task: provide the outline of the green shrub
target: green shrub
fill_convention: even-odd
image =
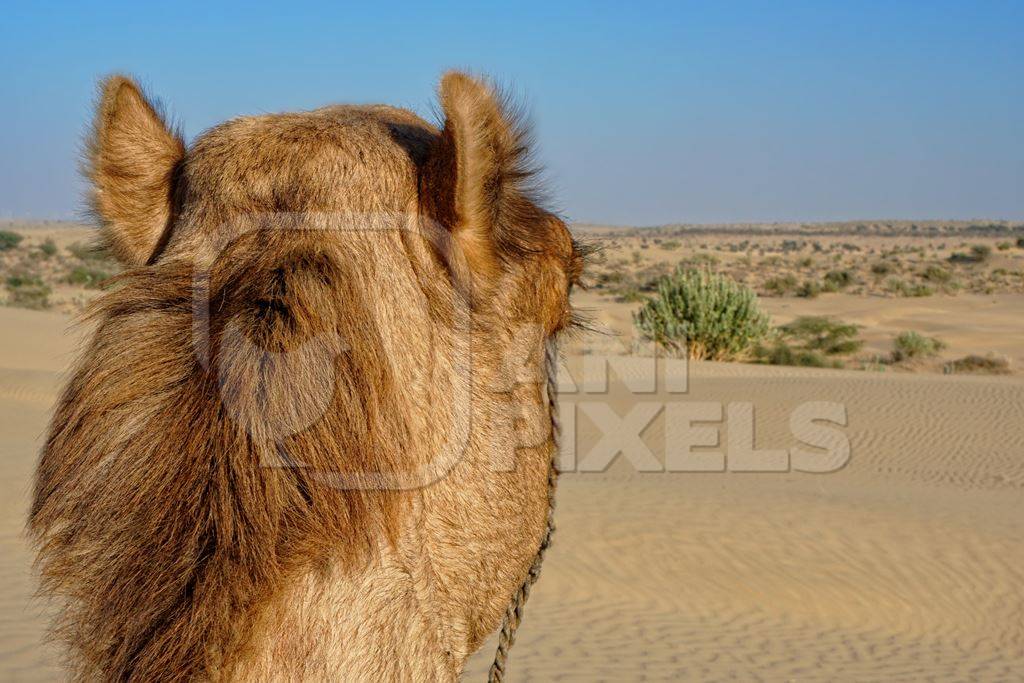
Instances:
[[[948,260],[953,263],[972,264],[982,263],[990,258],[992,250],[990,246],[981,244],[983,245],[973,245],[968,253],[956,252],[950,256]]]
[[[620,303],[635,303],[647,300],[646,298],[636,286],[631,285],[622,288],[618,290],[615,296],[615,300]]]
[[[886,290],[898,296],[911,297],[924,297],[933,295],[935,292],[934,288],[922,283],[911,284],[897,278],[890,278],[886,283]]]
[[[22,235],[11,231],[4,230],[0,230],[0,252],[10,250],[16,248],[24,238]]]
[[[681,242],[677,240],[667,240],[661,244],[661,247],[666,250],[676,250],[681,246]]]
[[[704,266],[710,266],[717,265],[720,261],[719,257],[713,254],[705,253],[696,253],[681,262],[679,265],[684,268],[690,268]]]
[[[40,251],[46,259],[55,255],[58,250],[56,243],[52,239],[48,238],[40,245]]]
[[[950,271],[943,267],[935,264],[931,264],[925,268],[925,270],[921,272],[921,277],[929,282],[938,283],[947,283],[952,279],[953,275]]]
[[[104,282],[115,274],[101,267],[94,265],[75,266],[67,275],[66,280],[69,284],[79,285],[88,288],[99,288]]]
[[[644,304],[634,315],[634,323],[643,339],[652,341],[672,353],[685,353],[694,359],[731,360],[743,357],[769,332],[769,318],[761,309],[754,292],[726,276],[703,270],[687,270],[680,268],[659,281],[655,297]]]
[[[822,292],[822,285],[816,281],[807,280],[797,289],[796,294],[797,296],[807,298],[815,298]]]
[[[44,309],[50,307],[49,296],[52,289],[38,277],[33,275],[16,274],[8,277],[5,284],[8,291],[8,305],[32,309]]]
[[[935,338],[922,335],[915,331],[906,331],[901,333],[895,338],[892,353],[892,361],[897,362],[909,359],[933,356],[946,347],[943,342]]]
[[[879,261],[871,265],[871,272],[877,276],[886,276],[896,271],[896,265],[889,261]]]
[[[1024,237],[1019,237],[1016,241],[1016,246],[1019,248],[1024,248]]]
[[[1008,374],[1010,370],[1008,359],[989,354],[984,356],[973,354],[948,362],[943,367],[945,374],[967,373],[986,374]]]
[[[827,355],[843,355],[859,351],[864,342],[858,338],[859,329],[857,325],[844,323],[825,316],[801,316],[792,322],[777,328],[783,337],[798,343],[806,350],[819,351]]]
[[[798,285],[796,277],[790,273],[785,275],[772,277],[764,283],[764,290],[768,293],[778,296],[782,296],[796,289]]]
[[[754,351],[754,358],[761,363],[776,365],[826,368],[827,367],[840,368],[844,365],[841,360],[827,358],[821,351],[795,348],[780,339],[769,345],[758,345]]]
[[[618,284],[624,281],[625,277],[623,271],[600,272],[596,276],[595,288],[600,289],[608,285],[613,285]]]
[[[1005,241],[997,244],[997,249],[1001,251],[1006,251],[1010,249],[1013,245],[1010,241]]]
[[[836,290],[844,289],[853,283],[854,279],[852,272],[848,270],[832,270],[827,273],[824,278],[826,283]]]

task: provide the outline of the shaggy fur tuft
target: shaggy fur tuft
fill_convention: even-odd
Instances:
[[[374,360],[380,334],[363,293],[352,288],[343,263],[309,236],[299,244],[282,244],[281,236],[259,234],[229,250],[211,276],[211,363],[204,368],[188,343],[194,323],[191,272],[177,261],[126,274],[93,312],[101,323],[85,364],[71,380],[61,400],[39,469],[31,525],[45,534],[42,555],[46,589],[73,598],[63,619],[64,638],[79,647],[81,671],[108,680],[156,680],[199,680],[235,665],[225,653],[239,652],[248,637],[240,625],[314,557],[349,564],[367,555],[380,538],[395,538],[395,492],[334,488],[317,478],[326,473],[393,470],[404,457],[395,448],[404,429],[387,370]],[[342,357],[338,347],[312,354],[288,353],[319,338],[332,338],[352,340]]]

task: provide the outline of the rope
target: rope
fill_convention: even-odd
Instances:
[[[557,408],[557,365],[558,357],[557,346],[553,339],[548,339],[545,349],[547,399],[551,423],[552,445],[549,462],[547,491],[548,505],[545,532],[525,579],[514,595],[505,613],[500,632],[498,645],[494,660],[489,670],[488,683],[501,683],[506,675],[509,652],[514,643],[517,630],[522,620],[524,609],[534,583],[538,580],[545,553],[551,544],[555,528],[554,519],[555,497],[558,472],[555,464],[560,445],[560,426]]]

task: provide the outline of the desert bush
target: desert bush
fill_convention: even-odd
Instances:
[[[951,263],[976,264],[986,261],[990,258],[992,249],[989,245],[978,244],[971,247],[969,252],[954,252],[948,259]]]
[[[920,275],[924,280],[935,283],[947,283],[952,279],[953,275],[950,271],[936,264],[930,264],[922,271]]]
[[[997,244],[997,249],[1001,251],[1006,251],[1010,249],[1013,245],[1010,241],[1005,241]]]
[[[615,290],[615,301],[621,303],[635,303],[648,300],[637,286],[633,285],[628,285]]]
[[[655,297],[647,301],[634,315],[634,323],[642,337],[657,344],[671,353],[685,353],[694,359],[731,360],[743,357],[768,334],[769,318],[762,310],[753,291],[729,278],[709,271],[679,268],[673,273],[660,279]]]
[[[927,285],[919,284],[915,284],[910,287],[906,296],[917,297],[927,297],[935,294],[935,289]]]
[[[754,357],[757,362],[773,365],[812,367],[822,368],[827,367],[841,368],[843,364],[841,360],[827,358],[822,352],[799,348],[794,348],[781,339],[777,339],[769,345],[758,345],[754,351]]]
[[[892,355],[893,362],[900,362],[904,360],[933,356],[946,347],[944,343],[936,338],[924,336],[915,331],[906,331],[899,334],[894,341]]]
[[[826,316],[802,316],[791,322],[778,328],[783,338],[799,343],[806,350],[819,351],[827,355],[843,355],[859,351],[864,342],[858,338],[859,329],[858,325],[845,323]]]
[[[1009,361],[1005,358],[989,354],[985,356],[973,354],[948,362],[943,367],[945,374],[967,373],[984,374],[1006,374],[1010,373]]]
[[[8,294],[8,305],[24,308],[35,309],[44,309],[50,307],[49,296],[52,289],[36,275],[16,274],[8,277],[5,283]]]
[[[70,284],[78,285],[87,288],[99,288],[103,282],[114,276],[116,273],[96,265],[88,264],[87,265],[77,266],[70,271],[65,279]]]
[[[822,286],[819,282],[811,280],[806,280],[800,285],[796,291],[797,296],[805,298],[815,298],[822,292]]]
[[[21,234],[15,232],[4,230],[0,230],[0,252],[10,250],[16,248],[24,238]]]
[[[891,274],[896,271],[896,266],[890,261],[879,261],[871,265],[871,272],[877,276],[883,276]]]
[[[922,283],[909,283],[895,277],[887,279],[885,287],[887,291],[898,296],[911,297],[924,297],[933,295],[935,292],[934,288]]]
[[[719,257],[713,254],[705,253],[696,253],[680,262],[680,266],[684,268],[691,268],[703,266],[710,266],[717,265],[720,261]]]
[[[825,283],[835,290],[844,289],[853,283],[854,279],[853,273],[848,270],[833,270],[825,274]]]
[[[667,240],[661,244],[661,247],[666,250],[676,250],[681,246],[681,242],[677,240]]]
[[[773,277],[767,280],[764,284],[764,290],[768,293],[778,296],[782,296],[796,289],[798,285],[798,281],[794,275],[787,273],[788,274]]]
[[[58,250],[56,243],[51,238],[47,238],[39,247],[40,251],[46,259],[55,255]]]
[[[908,286],[903,292],[903,296],[916,297],[921,297],[932,296],[935,292],[935,288],[924,285],[920,284]]]
[[[1024,237],[1019,237],[1016,241],[1016,246],[1019,248],[1024,248]]]
[[[609,271],[596,274],[594,288],[601,289],[608,285],[614,285],[623,282],[625,278],[623,272],[619,271]]]

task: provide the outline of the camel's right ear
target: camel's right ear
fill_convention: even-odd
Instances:
[[[126,266],[146,265],[155,256],[171,218],[174,185],[178,167],[185,154],[184,144],[179,134],[168,127],[158,110],[148,101],[134,82],[124,76],[113,76],[103,82],[92,132],[87,144],[84,172],[91,184],[90,204],[101,225],[101,234],[106,247]]]
[[[433,149],[422,179],[421,196],[426,196],[428,213],[450,230],[455,244],[471,270],[485,279],[493,280],[502,260],[511,253],[531,250],[533,236],[530,231],[540,218],[540,211],[525,197],[532,172],[529,165],[528,131],[498,92],[487,82],[459,72],[448,72],[440,83],[440,102],[445,119],[442,131]]]

